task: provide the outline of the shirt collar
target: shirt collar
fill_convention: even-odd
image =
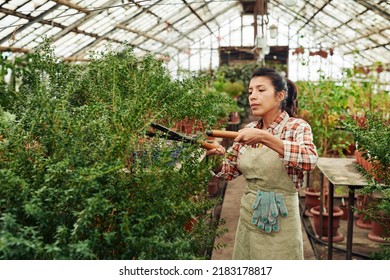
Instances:
[[[270,125],[267,129],[267,131],[273,134],[277,134],[280,128],[280,126],[283,120],[287,118],[288,120],[289,116],[288,113],[285,111],[283,111]],[[261,118],[258,122],[257,127],[260,128],[262,127],[262,120]]]

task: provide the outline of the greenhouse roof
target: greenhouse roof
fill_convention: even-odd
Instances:
[[[362,66],[371,66],[379,62],[388,67],[390,63],[390,2],[385,0],[298,0],[291,7],[288,0],[221,0],[217,1],[203,0],[54,0],[0,0],[0,50],[11,50],[15,52],[28,52],[43,42],[46,37],[51,39],[57,56],[70,60],[79,60],[88,59],[90,51],[104,51],[108,44],[115,49],[126,43],[134,47],[134,51],[141,54],[151,52],[172,59],[184,61],[193,56],[206,56],[224,46],[256,46],[255,34],[266,37],[270,45],[282,45],[289,46],[291,50],[301,46],[309,49],[318,50],[325,49],[334,51]],[[269,36],[269,28],[272,24],[278,27],[277,39]]]

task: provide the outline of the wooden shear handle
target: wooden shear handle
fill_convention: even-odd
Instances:
[[[233,139],[237,137],[239,133],[235,131],[216,130],[210,130],[205,133],[209,136],[216,137],[217,137]]]
[[[209,143],[205,141],[199,141],[199,145],[200,144],[202,148],[209,150],[211,150],[217,147],[211,143]]]

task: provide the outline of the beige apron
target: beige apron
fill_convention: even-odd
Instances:
[[[238,167],[244,176],[247,183],[241,200],[240,217],[238,224],[233,254],[233,259],[244,260],[250,260],[254,259],[265,260],[292,260],[303,259],[303,240],[300,219],[298,193],[292,181],[288,175],[285,167],[282,161],[276,152],[264,146],[259,148],[246,147],[246,150],[238,158]],[[257,191],[274,191],[272,192],[283,194],[288,212],[288,217],[278,217],[280,228],[279,232],[275,232],[267,233],[261,230],[251,223],[253,211],[252,207]],[[281,132],[287,121],[286,119],[281,125],[277,136],[280,138]]]

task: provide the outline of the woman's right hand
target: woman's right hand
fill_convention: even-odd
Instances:
[[[212,144],[216,147],[213,149],[207,150],[206,152],[206,156],[215,155],[224,155],[226,153],[226,149],[216,141],[215,140]]]

